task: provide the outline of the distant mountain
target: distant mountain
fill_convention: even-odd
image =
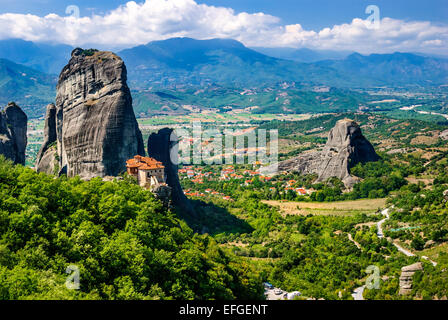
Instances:
[[[448,60],[432,57],[424,56],[408,53],[401,53],[397,52],[392,54],[373,54],[366,56],[356,53],[352,54],[343,60],[327,60],[316,63],[316,65],[333,69],[354,79],[358,77],[370,80],[366,82],[360,82],[360,86],[381,85],[397,85],[401,86],[412,85],[430,86],[448,84]]]
[[[366,56],[356,53],[339,60],[331,59],[307,63],[273,57],[246,47],[238,41],[227,39],[198,40],[187,38],[173,38],[162,41],[157,41],[118,52],[126,63],[128,74],[128,82],[134,93],[134,105],[139,114],[152,114],[161,110],[167,113],[183,112],[182,105],[196,105],[218,107],[225,106],[245,107],[260,106],[259,111],[301,112],[355,109],[364,101],[362,96],[352,100],[353,91],[346,89],[385,86],[437,86],[448,83],[448,60],[432,56],[408,53],[374,54]],[[0,45],[0,104],[5,105],[10,101],[16,101],[31,116],[43,114],[45,105],[54,100],[57,78],[46,73],[58,74],[69,58],[72,47],[61,45],[45,45],[19,40],[1,40]],[[301,60],[313,60],[325,54],[308,49],[292,50],[283,48],[282,56],[301,55]]]
[[[354,52],[344,51],[320,50],[314,50],[307,48],[302,48],[298,49],[292,48],[275,48],[253,47],[252,49],[261,53],[277,58],[309,63],[314,62],[325,60],[338,60],[343,59],[350,55],[350,54]]]
[[[118,52],[128,66],[130,85],[135,89],[145,89],[149,87],[166,87],[196,85],[200,86],[217,84],[222,86],[239,87],[255,87],[268,86],[283,82],[294,82],[344,88],[382,86],[435,86],[448,83],[448,60],[405,53],[363,55],[356,53],[343,57],[348,52],[314,51],[308,49],[288,50],[282,47],[280,56],[311,61],[325,57],[339,57],[339,60],[327,59],[322,61],[307,63],[288,60],[269,56],[246,47],[238,41],[225,39],[197,40],[186,38],[174,38],[163,41],[157,41]],[[273,48],[264,52],[275,54]]]
[[[251,86],[263,86],[284,81],[310,82],[317,81],[325,84],[337,79],[342,84],[350,84],[331,69],[321,66],[301,63],[270,57],[246,47],[238,41],[225,39],[198,40],[187,38],[173,38],[162,41],[156,41],[140,46],[124,50],[118,53],[125,60],[129,73],[129,78],[133,87],[143,86],[192,85],[203,85],[216,83],[222,85],[246,87]]]
[[[413,52],[409,52],[415,55],[426,57],[441,59],[448,59],[448,53],[443,52],[435,53],[431,53]]]
[[[55,92],[55,88],[57,81],[56,77],[45,74],[41,72],[5,59],[0,59],[0,106],[4,106],[11,101],[15,101],[18,105],[24,109],[28,116],[38,116],[42,115],[46,104],[54,101]]]
[[[0,58],[6,59],[29,67],[45,73],[58,75],[69,59],[70,58],[70,54],[73,49],[72,47],[65,45],[55,45],[39,43],[36,43],[19,39],[9,39],[7,40],[0,40]]]
[[[292,82],[309,85],[323,85],[342,88],[384,86],[435,86],[448,83],[448,60],[432,56],[408,53],[380,54],[365,55],[340,51],[281,48],[248,48],[236,40],[224,39],[197,40],[189,38],[173,38],[166,40],[153,42],[117,52],[125,61],[128,72],[129,85],[134,89],[140,90],[155,87],[165,88],[214,85],[243,88],[250,87],[254,88],[267,87],[284,82]],[[0,40],[0,57],[45,73],[57,75],[68,60],[72,50],[71,46],[35,43],[16,39]]]

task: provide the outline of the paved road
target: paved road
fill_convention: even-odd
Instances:
[[[391,209],[387,208],[380,212],[387,218],[385,218],[377,223],[377,235],[380,239],[384,237],[383,228],[382,230],[382,225],[390,218],[389,211]]]
[[[280,288],[275,288],[273,289],[265,289],[265,294],[266,300],[289,300],[287,296],[286,297],[284,296],[290,294],[289,292],[282,290],[282,293],[278,295],[274,293],[275,290]],[[294,291],[293,294],[296,293],[300,294],[301,296],[300,292]]]
[[[390,208],[386,208],[381,212],[384,217],[385,215],[385,218],[377,223],[377,235],[380,239],[385,237],[384,236],[382,225],[390,218],[389,212]],[[398,249],[398,250],[404,254],[409,257],[415,256],[415,254],[395,243],[392,244]]]
[[[377,225],[377,235],[380,239],[385,237],[384,236],[382,225],[390,218],[389,212],[391,208],[386,208],[381,212],[384,217],[385,215],[385,218],[378,222]],[[352,292],[352,297],[356,300],[364,300],[363,295],[363,293],[365,289],[365,285],[355,289],[354,290],[353,294]],[[399,251],[409,257],[411,257],[415,256],[415,254],[408,250],[402,247],[396,243],[392,242],[392,243],[398,250]],[[425,256],[420,257],[432,263],[434,267],[438,264],[434,261]],[[348,237],[349,236],[350,241],[354,241],[349,233]],[[392,239],[388,239],[389,242]]]
[[[275,294],[274,291],[275,290],[279,288],[275,288],[273,289],[269,289],[265,290],[266,301],[267,300],[281,300],[283,299],[283,295],[287,292],[283,291],[282,290],[282,294],[278,295]]]
[[[399,251],[409,257],[412,257],[416,255],[414,254],[408,250],[395,243],[392,244],[399,250],[397,251]]]
[[[390,217],[389,212],[389,208],[385,208],[381,213],[385,216],[385,218],[377,223],[377,235],[380,239],[384,237],[382,226]],[[352,294],[352,297],[356,300],[364,300],[363,295],[363,293],[365,289],[365,285],[362,286],[357,288],[356,288]],[[349,233],[349,238],[352,242],[353,241],[351,236]]]
[[[426,256],[421,256],[421,258],[427,260],[432,263],[433,266],[437,266],[437,262],[434,261],[430,259]]]
[[[353,296],[354,300],[364,300],[363,296],[364,288],[365,290],[365,285],[364,285],[360,287],[355,289],[353,293],[352,294],[352,298]]]
[[[390,208],[386,208],[381,212],[386,218],[382,220],[377,223],[377,230],[378,228],[377,234],[379,238],[383,238],[384,236],[382,226],[386,220],[387,221],[390,217],[389,212]],[[404,254],[409,257],[417,256],[415,254],[399,245],[399,244],[393,242],[393,244],[398,250],[400,252]],[[434,261],[425,256],[420,257],[432,263],[434,267],[438,264]]]

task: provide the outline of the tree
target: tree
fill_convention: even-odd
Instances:
[[[417,234],[413,239],[411,243],[411,247],[416,250],[423,250],[425,242],[419,234]]]

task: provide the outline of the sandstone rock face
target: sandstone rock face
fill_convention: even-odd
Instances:
[[[44,125],[44,140],[42,145],[37,155],[36,168],[37,172],[45,172],[49,174],[57,174],[59,170],[57,147],[56,141],[57,139],[56,116],[56,106],[53,104],[49,104],[46,109],[46,113]]]
[[[399,279],[399,288],[400,286],[399,294],[402,295],[406,295],[411,293],[412,291],[413,276],[417,271],[421,271],[423,270],[423,266],[421,262],[419,262],[408,266],[406,266],[401,269],[402,271],[401,275]]]
[[[27,115],[15,103],[10,102],[4,110],[0,112],[0,154],[4,155],[8,159],[12,160],[15,164],[25,164],[25,153],[27,142]]]
[[[346,119],[338,121],[336,125],[329,133],[327,142],[322,151],[306,153],[299,156],[279,163],[278,168],[280,172],[284,171],[289,172],[296,171],[303,174],[310,174],[314,173],[318,175],[317,182],[322,182],[329,178],[334,177],[340,178],[348,188],[352,187],[357,181],[356,177],[351,176],[349,170],[358,163],[380,160],[370,142],[364,137],[358,124],[351,120]],[[269,172],[269,168],[261,171]]]
[[[43,152],[40,158],[38,163],[36,163],[36,167],[35,167],[37,172],[44,172],[48,174],[52,174],[56,175],[59,174],[60,170],[59,163],[58,159],[59,159],[57,148],[54,144],[53,146],[51,146]]]
[[[145,155],[143,140],[133,111],[131,93],[126,83],[127,79],[127,72],[123,60],[113,53],[93,50],[83,50],[78,48],[73,51],[68,65],[64,67],[59,77],[55,107],[50,104],[47,108],[45,128],[45,141],[39,153],[36,166],[39,171],[51,172],[48,150],[56,145],[59,173],[66,173],[69,177],[78,175],[82,178],[87,179],[98,176],[116,176],[125,170],[125,161],[137,155]]]
[[[186,214],[188,216],[195,216],[194,210],[188,199],[185,195],[180,184],[178,174],[178,155],[176,147],[178,142],[177,136],[174,134],[172,129],[165,128],[156,133],[151,134],[148,140],[148,156],[162,162],[165,168],[166,182],[171,189],[171,193],[172,203],[180,209],[182,214]]]

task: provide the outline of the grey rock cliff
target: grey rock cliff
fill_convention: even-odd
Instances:
[[[86,179],[98,176],[116,176],[125,170],[125,161],[136,155],[145,155],[143,140],[133,111],[131,94],[127,84],[127,72],[123,60],[113,53],[94,50],[84,50],[77,48],[72,52],[72,56],[69,62],[63,69],[59,77],[55,107],[48,105],[47,110],[45,132],[45,141],[37,159],[36,168],[40,171],[52,173],[51,163],[55,163],[47,153],[53,153],[51,146],[56,148],[59,173],[65,173],[69,176],[79,176]]]
[[[25,165],[25,153],[27,142],[27,116],[14,102],[10,102],[4,110],[0,112],[0,154],[4,155],[6,158],[11,160],[15,163]]]
[[[401,275],[399,279],[399,289],[400,287],[399,294],[402,295],[406,295],[411,293],[412,291],[413,278],[414,274],[418,271],[422,271],[423,270],[423,266],[421,262],[420,262],[404,267],[400,270],[402,271]]]
[[[379,158],[370,142],[364,137],[358,124],[351,120],[345,119],[337,122],[335,126],[329,133],[327,142],[322,151],[316,152],[304,153],[298,157],[281,162],[278,165],[279,172],[290,172],[295,171],[304,174],[311,174],[313,173],[318,175],[317,182],[322,182],[329,178],[334,177],[340,178],[344,183],[346,187],[350,188],[357,182],[356,178],[350,175],[350,169],[358,163],[362,163],[379,160]],[[270,168],[265,168],[261,171],[269,172]]]
[[[178,174],[178,155],[176,147],[178,142],[177,136],[174,134],[172,129],[164,128],[155,133],[151,134],[148,139],[148,156],[162,162],[165,168],[166,182],[169,187],[171,187],[171,193],[172,203],[181,210],[181,214],[185,214],[190,217],[195,216],[195,212],[191,204],[185,195],[180,184]]]
[[[56,106],[53,104],[49,104],[46,109],[46,113],[44,125],[44,138],[43,143],[37,155],[36,162],[36,171],[41,172],[52,173],[57,174],[58,161],[56,141],[57,140],[56,119]]]

